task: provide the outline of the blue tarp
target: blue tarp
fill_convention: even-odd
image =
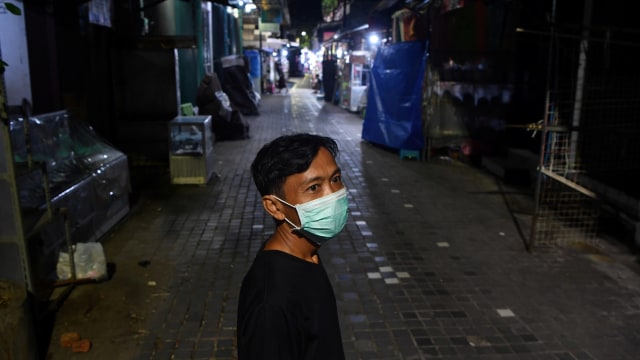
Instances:
[[[261,56],[258,50],[244,50],[244,55],[248,57],[249,63],[249,67],[250,75],[252,79],[260,78],[262,70],[261,69]]]
[[[371,71],[371,76],[368,90],[367,107],[362,130],[362,138],[367,141],[395,149],[412,150],[422,150],[424,146],[421,111],[422,91],[422,83],[427,58],[426,45],[423,41],[411,41],[392,44],[381,48],[376,54]]]

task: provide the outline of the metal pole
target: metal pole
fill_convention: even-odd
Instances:
[[[260,13],[261,9],[257,7],[258,15],[258,19],[259,41],[259,52],[258,50],[260,61],[260,89],[261,97],[263,93],[264,95],[264,80],[263,75],[264,69],[262,68],[264,61],[263,63],[262,44],[262,34],[260,24]]]
[[[587,54],[589,43],[590,30],[589,29],[593,4],[593,0],[587,0],[584,5],[583,24],[582,38],[580,42],[579,59],[578,69],[576,83],[576,93],[574,101],[574,105],[572,122],[572,126],[574,129],[578,129],[581,119],[581,114],[587,62]],[[570,164],[574,169],[578,166],[576,164],[577,158],[579,132],[576,130],[572,130],[570,137]]]
[[[555,23],[556,0],[553,0],[551,16],[550,20],[551,26],[548,51],[547,86],[543,124],[543,129],[541,133],[541,139],[539,159],[537,179],[535,188],[534,207],[534,212],[532,220],[530,239],[526,245],[526,249],[529,253],[536,244],[536,230],[539,220],[540,205],[542,190],[543,173],[546,143],[548,132],[548,121],[550,116],[551,98],[550,94],[551,90],[553,54],[556,28],[555,30]]]

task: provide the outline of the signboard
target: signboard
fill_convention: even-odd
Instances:
[[[264,32],[279,33],[280,31],[280,24],[278,23],[267,23],[261,22],[259,26],[260,30],[260,31]]]
[[[275,8],[271,9],[263,9],[260,14],[260,20],[265,23],[278,23],[278,24],[282,23],[282,10],[279,8]]]

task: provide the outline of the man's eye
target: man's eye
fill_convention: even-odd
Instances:
[[[312,185],[308,188],[310,191],[314,191],[318,190],[319,186],[315,184],[313,185]]]
[[[342,179],[340,175],[338,175],[334,177],[333,176],[332,181],[334,183],[338,183],[342,182]]]

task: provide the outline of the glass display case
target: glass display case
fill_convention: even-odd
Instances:
[[[212,118],[208,116],[178,116],[169,122],[170,164],[171,183],[176,184],[206,184],[210,179],[213,174],[214,159],[213,146],[214,140],[211,126]]]
[[[68,254],[91,243],[98,246],[104,235],[126,216],[129,210],[129,169],[127,156],[98,135],[86,122],[74,119],[65,110],[31,116],[30,104],[25,102],[20,112],[10,113],[8,121],[0,121],[0,320],[0,333],[6,356],[0,355],[0,359],[38,359],[38,345],[44,340],[48,341],[47,333],[40,331],[54,314],[56,307],[68,297],[75,285],[87,280],[77,277],[76,265],[93,261],[75,256],[64,259],[63,254]],[[58,266],[69,268],[69,278],[64,279],[59,276]]]

